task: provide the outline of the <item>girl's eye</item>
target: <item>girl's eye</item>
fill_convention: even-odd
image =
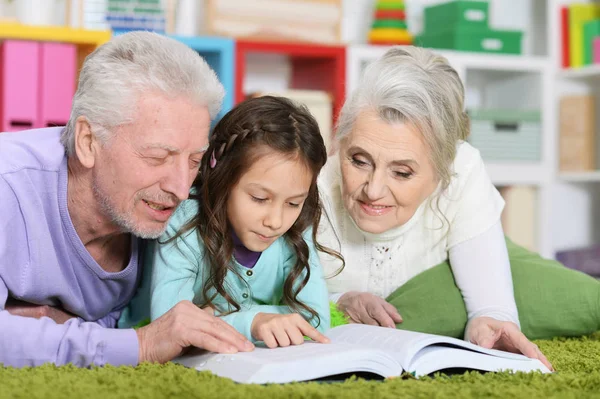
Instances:
[[[252,200],[258,203],[263,203],[267,200],[266,198],[262,198],[253,196],[251,196]]]
[[[294,203],[290,202],[289,204],[291,207],[296,208],[300,207],[300,204],[298,203]]]

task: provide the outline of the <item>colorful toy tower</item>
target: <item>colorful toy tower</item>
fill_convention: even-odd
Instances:
[[[408,45],[413,43],[413,38],[407,29],[405,4],[405,0],[378,0],[375,9],[375,18],[368,36],[368,41],[370,44],[393,45]]]

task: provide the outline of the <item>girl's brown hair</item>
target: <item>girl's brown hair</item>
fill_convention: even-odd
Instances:
[[[296,262],[284,284],[282,302],[293,310],[311,318],[316,317],[320,324],[318,313],[298,300],[297,296],[309,280],[311,272],[309,265],[309,248],[303,237],[304,230],[312,227],[312,239],[317,249],[342,259],[338,253],[318,244],[316,236],[321,216],[321,204],[316,180],[327,159],[326,149],[317,123],[306,107],[297,105],[288,99],[280,97],[264,96],[245,101],[226,114],[216,125],[209,141],[209,146],[201,164],[200,173],[194,184],[194,189],[190,198],[198,201],[199,212],[182,230],[178,235],[195,228],[205,249],[204,260],[208,265],[210,274],[202,291],[203,302],[197,305],[215,307],[213,300],[219,294],[230,304],[229,309],[217,309],[224,314],[241,310],[240,306],[227,291],[224,280],[228,272],[235,273],[241,280],[245,281],[237,271],[232,261],[234,248],[231,229],[226,212],[229,194],[243,175],[260,156],[274,152],[302,160],[312,173],[312,180],[308,195],[298,218],[284,236],[296,254]],[[217,292],[212,295],[208,293],[213,289]]]

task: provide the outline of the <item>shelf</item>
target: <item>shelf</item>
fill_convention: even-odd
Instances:
[[[550,63],[547,57],[537,57],[518,55],[479,54],[475,53],[458,52],[450,51],[444,51],[440,54],[458,61],[468,69],[475,69],[498,70],[521,72],[542,72],[548,68]]]
[[[595,78],[600,77],[600,64],[594,64],[596,65],[591,65],[583,67],[577,68],[570,68],[562,70],[558,73],[560,77],[566,79],[582,79]]]
[[[47,41],[67,43],[96,47],[110,40],[111,36],[111,30],[99,31],[87,30],[58,26],[38,26],[26,25],[15,23],[0,23],[0,38],[5,39],[27,40],[38,41]]]
[[[547,57],[542,57],[519,55],[508,55],[481,53],[453,51],[434,49],[428,49],[447,58],[449,63],[454,67],[463,80],[464,80],[468,71],[472,70],[511,73],[538,73],[542,74],[548,71],[552,64]],[[361,45],[352,45],[348,47],[347,56],[347,74],[346,83],[347,91],[350,92],[354,90],[362,74],[365,64],[373,61],[384,55],[393,46]]]
[[[221,110],[213,122],[216,123],[226,113],[233,107],[235,90],[234,88],[235,78],[234,63],[235,65],[235,43],[233,39],[228,38],[207,36],[197,37],[193,37],[172,35],[170,37],[186,45],[199,53],[216,73],[225,90],[225,95]]]
[[[443,50],[430,48],[429,50],[444,56],[455,62],[460,62],[465,68],[470,69],[508,70],[517,71],[542,71],[549,67],[550,63],[548,57],[543,57],[519,55],[509,55],[467,52]],[[368,61],[378,58],[384,54],[392,46],[358,45],[350,46],[353,58]]]
[[[344,78],[346,74],[346,47],[303,43],[271,42],[245,39],[236,41],[235,68],[236,79],[235,86],[236,93],[235,102],[242,102],[245,98],[243,83],[246,72],[246,56],[251,53],[278,54],[287,56],[290,60],[291,67],[290,88],[295,89],[322,90],[331,94],[333,98],[333,113],[334,123],[345,98],[346,91]]]
[[[560,180],[567,182],[600,182],[600,171],[589,171],[587,172],[561,172],[558,176]]]
[[[93,50],[111,39],[112,34],[110,30],[94,30],[74,29],[69,27],[59,26],[43,26],[25,25],[17,23],[0,23],[0,40],[17,40],[38,41],[68,43],[76,45],[77,49],[77,71],[81,70],[84,60]]]
[[[537,163],[496,162],[485,162],[486,169],[494,185],[502,186],[519,185],[533,185],[538,186],[550,181],[550,172],[544,165]]]

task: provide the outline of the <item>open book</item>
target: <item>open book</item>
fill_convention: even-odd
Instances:
[[[282,383],[311,380],[350,373],[370,373],[386,378],[402,375],[403,370],[412,373],[417,377],[448,369],[465,369],[487,371],[496,371],[507,370],[528,372],[533,371],[550,372],[540,361],[516,354],[495,350],[486,349],[459,339],[428,334],[357,324],[351,324],[333,328],[325,334],[331,339],[331,344],[320,344],[308,341],[301,345],[272,349],[257,347],[254,351],[229,355],[206,352],[198,352],[178,357],[174,362],[202,371],[210,371],[216,375],[228,378],[240,383]]]

